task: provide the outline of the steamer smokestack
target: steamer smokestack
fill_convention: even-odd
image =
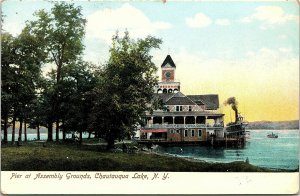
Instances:
[[[224,103],[226,105],[231,105],[232,108],[235,112],[235,122],[239,121],[238,120],[238,102],[237,102],[235,97],[231,97],[227,99]]]

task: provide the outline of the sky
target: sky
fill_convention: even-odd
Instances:
[[[223,104],[227,98],[235,96],[239,103],[239,110],[247,121],[257,121],[266,120],[275,121],[294,120],[299,119],[299,6],[296,1],[204,1],[148,1],[71,1],[77,6],[81,6],[83,15],[87,20],[84,43],[86,47],[84,53],[84,60],[99,64],[105,63],[108,59],[108,52],[113,34],[118,30],[121,34],[126,28],[133,39],[144,38],[149,34],[163,40],[160,49],[151,51],[154,63],[159,67],[169,53],[176,64],[176,80],[181,81],[181,90],[185,95],[200,94],[218,94],[220,102],[220,111],[225,113],[225,121],[228,122],[233,114],[230,107]],[[3,24],[4,31],[9,32],[15,36],[19,34],[27,21],[34,20],[33,13],[40,9],[51,10],[53,3],[49,1],[23,1],[7,0],[2,3],[2,11],[5,16]],[[50,69],[51,65],[46,65],[44,69],[45,73]],[[160,69],[156,74],[160,76]]]

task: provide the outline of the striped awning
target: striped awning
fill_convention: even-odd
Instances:
[[[158,133],[167,132],[167,129],[141,129],[141,132],[146,132],[151,133],[149,132],[154,133]]]

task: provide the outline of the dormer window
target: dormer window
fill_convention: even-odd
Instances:
[[[181,106],[176,106],[176,111],[182,111],[183,109],[183,107]]]
[[[192,111],[192,106],[189,106],[189,110],[187,111]]]

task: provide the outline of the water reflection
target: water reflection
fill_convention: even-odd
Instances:
[[[171,147],[159,147],[158,150],[159,152],[164,153],[175,156],[187,157],[206,161],[211,162],[223,162],[244,161],[248,160],[251,164],[263,167],[272,168],[293,169],[297,169],[299,164],[298,158],[299,150],[299,130],[279,130],[275,132],[279,134],[279,138],[275,139],[266,137],[267,133],[271,130],[251,130],[251,139],[247,141],[245,147],[237,149],[235,148],[215,148],[200,146]]]

